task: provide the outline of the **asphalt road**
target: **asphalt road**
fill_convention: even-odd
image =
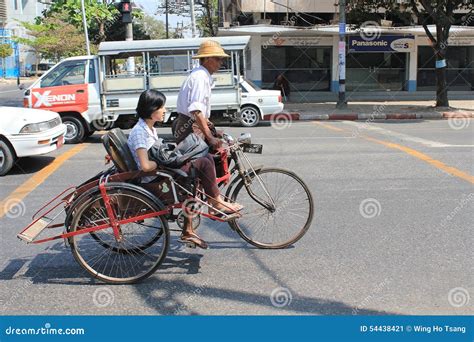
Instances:
[[[22,196],[22,202],[0,220],[0,314],[121,314],[169,315],[179,314],[226,315],[230,314],[351,315],[417,314],[422,315],[473,315],[473,266],[474,188],[474,121],[441,121],[327,122],[323,123],[307,122],[244,129],[236,127],[227,128],[233,136],[247,130],[252,133],[254,142],[264,144],[264,154],[251,156],[255,163],[288,168],[301,176],[311,189],[316,203],[314,220],[307,234],[292,247],[284,250],[259,250],[245,243],[226,225],[204,220],[199,232],[210,244],[210,250],[180,248],[173,233],[172,248],[164,264],[152,277],[137,285],[111,286],[92,280],[74,260],[69,249],[61,241],[29,246],[17,239],[16,234],[28,224],[31,216],[41,204],[67,187],[78,184],[103,169],[104,150],[98,134],[92,135],[81,147],[68,145],[50,155],[22,160],[12,173],[0,179],[0,201]],[[160,129],[160,134],[167,133],[168,129]]]

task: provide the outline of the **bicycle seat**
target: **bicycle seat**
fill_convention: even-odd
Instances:
[[[127,142],[127,138],[123,132],[120,128],[114,128],[104,135],[102,137],[102,141],[105,148],[119,172],[135,171],[139,169],[128,146]]]

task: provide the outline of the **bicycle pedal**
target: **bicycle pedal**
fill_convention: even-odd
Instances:
[[[190,241],[186,241],[178,240],[178,242],[182,243],[186,247],[195,249],[197,248],[196,244]]]

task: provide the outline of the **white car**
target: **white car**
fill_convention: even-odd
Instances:
[[[219,113],[224,105],[230,99],[238,97],[239,99],[234,105],[230,105],[227,108],[232,110],[232,114],[223,113],[223,118],[238,122],[245,127],[253,127],[258,125],[261,120],[267,115],[282,113],[284,107],[280,90],[263,90],[249,80],[240,76],[240,91],[235,88],[228,88],[217,91],[214,88],[211,93],[211,121],[217,117],[220,118]],[[164,122],[169,123],[177,116],[177,113],[165,112]],[[168,96],[172,99],[167,102],[167,107],[175,108],[175,102],[178,94],[177,90],[173,96]],[[218,110],[214,110],[217,106]]]
[[[282,100],[281,92],[278,90],[263,90],[249,80],[242,78],[240,79],[241,92],[240,123],[246,127],[252,127],[257,125],[262,119],[263,121],[265,115],[281,113],[284,107]]]
[[[62,122],[59,114],[51,111],[14,107],[6,107],[0,106],[0,176],[5,175],[12,167],[16,159],[21,157],[45,154],[55,150],[63,145],[66,131],[66,127]]]

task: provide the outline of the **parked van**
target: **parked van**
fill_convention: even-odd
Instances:
[[[175,116],[177,97],[181,85],[191,70],[198,65],[199,61],[191,59],[206,38],[105,42],[100,44],[97,56],[83,56],[68,58],[60,62],[30,86],[26,91],[24,97],[24,106],[52,110],[60,114],[63,122],[67,126],[66,143],[75,143],[80,142],[95,131],[117,127],[125,129],[132,127],[136,123],[135,109],[141,92],[147,89],[156,89],[162,91],[167,97],[167,112],[166,119],[171,121]],[[215,85],[212,92],[212,117],[221,116],[233,121],[238,121],[245,126],[255,126],[265,115],[281,112],[283,107],[280,91],[258,89],[245,79],[246,61],[245,51],[251,36],[238,36],[236,37],[214,37],[231,56],[217,73],[213,74]]]
[[[38,65],[34,64],[28,67],[25,71],[25,75],[26,77],[35,76],[40,76],[42,75],[54,66],[54,64],[52,63],[39,63]]]

